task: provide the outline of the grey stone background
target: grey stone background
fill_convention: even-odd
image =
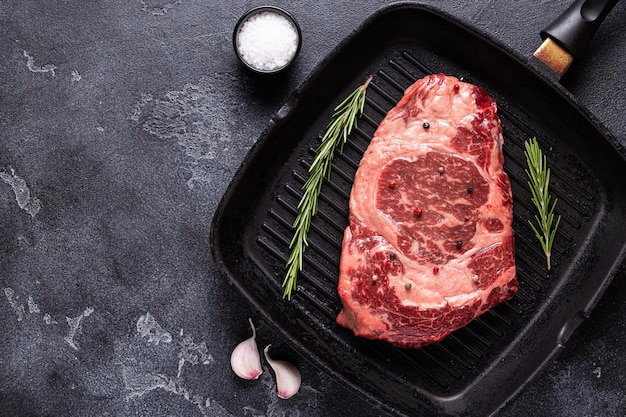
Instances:
[[[264,88],[239,66],[232,51],[231,32],[240,14],[261,3],[255,1],[191,0],[30,0],[0,0],[0,330],[0,416],[277,416],[377,416],[383,413],[320,372],[296,354],[292,355],[304,374],[302,391],[290,401],[278,400],[269,370],[255,384],[237,379],[230,370],[229,357],[234,346],[249,335],[247,317],[258,323],[259,344],[281,346],[271,329],[218,272],[209,250],[210,224],[218,202],[248,150],[289,95],[333,48],[367,17],[391,1],[362,1],[272,2],[290,11],[299,21],[304,36],[301,56],[277,88]],[[626,286],[622,270],[590,318],[574,334],[564,351],[500,412],[500,416],[626,416],[625,386]],[[626,146],[626,5],[618,4],[598,33],[584,61],[576,63],[562,83]],[[538,32],[570,3],[566,1],[479,0],[469,2],[427,1],[504,44],[520,56],[529,56],[540,43]]]

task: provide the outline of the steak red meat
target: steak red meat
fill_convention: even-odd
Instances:
[[[380,124],[358,168],[350,197],[350,222],[344,233],[338,289],[343,305],[336,322],[362,337],[385,340],[400,347],[415,348],[439,341],[497,304],[514,296],[517,290],[512,223],[512,195],[508,177],[503,170],[502,132],[495,101],[481,87],[461,82],[456,78],[438,74],[423,78],[408,88],[400,102],[386,116]]]

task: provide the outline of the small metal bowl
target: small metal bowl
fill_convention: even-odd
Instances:
[[[257,73],[266,74],[272,74],[281,72],[291,65],[298,55],[300,51],[302,40],[302,36],[300,26],[290,13],[280,8],[273,6],[260,6],[248,11],[240,18],[235,26],[232,37],[234,50],[238,58],[245,67]],[[290,57],[285,62],[281,62],[275,66],[268,65],[265,63],[254,62],[245,49],[245,45],[241,45],[240,36],[244,28],[244,24],[250,22],[250,19],[263,13],[272,14],[283,18],[293,27],[296,37],[296,46]],[[272,52],[268,49],[262,52],[267,55]]]

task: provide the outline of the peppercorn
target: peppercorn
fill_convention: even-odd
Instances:
[[[412,288],[412,284],[410,283],[406,283],[405,285],[405,289],[408,290],[410,290]]]
[[[433,274],[438,274],[440,269],[439,268],[438,266],[434,266],[433,269]]]
[[[389,188],[394,189],[396,185],[396,182],[394,180],[390,180],[388,184]]]
[[[457,248],[461,248],[463,244],[462,239],[461,241],[460,239],[456,241],[456,246]]]
[[[419,207],[416,207],[413,211],[414,216],[419,218],[420,217],[421,217],[423,213],[423,209]]]
[[[473,188],[471,185],[467,187],[467,192],[471,194],[473,192]]]
[[[430,125],[429,122],[425,121],[423,124],[423,128],[425,129],[429,129]]]
[[[438,169],[439,174],[443,174],[445,172],[445,168],[442,166],[441,165]]]

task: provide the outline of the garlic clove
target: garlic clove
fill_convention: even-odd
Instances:
[[[276,376],[276,380],[278,395],[281,399],[286,399],[290,398],[298,392],[301,384],[301,374],[295,365],[289,362],[281,360],[275,360],[270,357],[268,352],[271,345],[268,345],[264,350],[264,354],[267,361],[274,371]]]
[[[243,379],[252,380],[257,379],[263,372],[261,365],[259,352],[257,347],[256,338],[256,330],[250,317],[249,321],[252,331],[252,336],[248,339],[238,344],[233,351],[231,355],[231,367],[235,374]]]

